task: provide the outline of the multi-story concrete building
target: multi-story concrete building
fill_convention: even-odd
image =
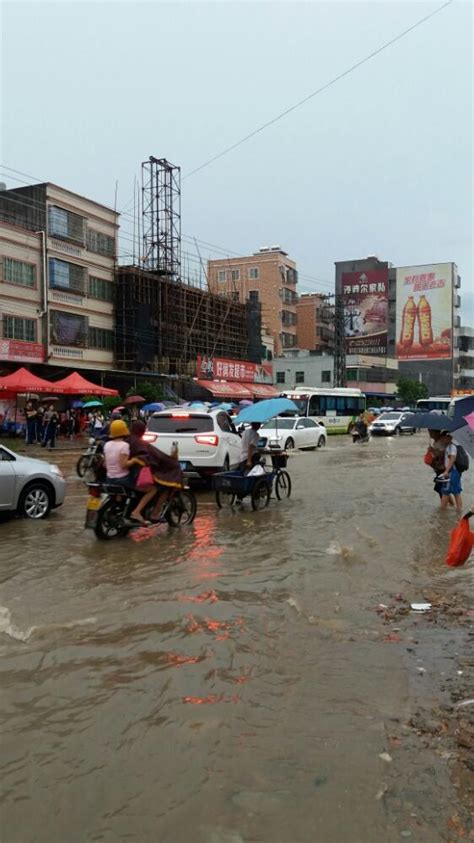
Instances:
[[[334,349],[334,308],[328,296],[321,293],[308,293],[300,296],[296,304],[297,324],[297,344],[299,348],[322,352],[325,351],[331,353]]]
[[[210,289],[214,292],[232,297],[244,302],[248,300],[261,302],[262,326],[273,338],[275,346],[274,351],[276,356],[280,355],[284,349],[295,347],[297,343],[296,312],[297,292],[297,275],[296,264],[280,246],[262,248],[252,255],[229,259],[212,260],[208,262],[208,274]]]
[[[307,387],[330,388],[334,387],[334,359],[333,354],[300,350],[287,351],[284,356],[273,361],[273,376],[274,384],[282,389],[287,388]],[[360,388],[367,396],[368,400],[386,404],[394,400],[398,375],[398,365],[397,360],[359,355],[347,355],[346,362],[347,387]]]
[[[44,183],[26,187],[0,191],[0,361],[45,363],[56,366],[104,370],[114,369],[114,273],[117,248],[118,214],[109,208],[51,183]]]
[[[474,391],[474,328],[462,326],[459,328],[458,343],[459,357],[457,363],[457,369],[455,373],[455,390],[462,391]]]
[[[336,295],[343,307],[346,354],[354,353],[366,356],[386,357],[388,366],[391,359],[398,361],[399,375],[423,382],[431,395],[448,395],[456,386],[456,374],[459,370],[460,316],[461,299],[459,293],[461,281],[456,264],[451,262],[417,266],[395,267],[390,262],[380,261],[375,255],[356,260],[336,262]],[[406,318],[405,306],[412,309]]]

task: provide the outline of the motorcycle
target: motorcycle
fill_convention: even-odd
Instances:
[[[87,482],[97,482],[101,479],[101,471],[105,474],[104,455],[104,442],[91,436],[89,440],[87,451],[79,457],[76,466],[76,471],[79,477]]]
[[[127,535],[130,530],[139,525],[130,522],[130,515],[143,493],[136,489],[114,484],[88,483],[89,496],[86,509],[85,528],[94,530],[96,537],[102,540],[108,540]],[[158,520],[153,521],[152,515],[156,502],[155,497],[150,501],[142,513],[144,518],[155,523],[166,521],[171,527],[185,526],[192,523],[196,514],[197,504],[195,496],[189,488],[170,490],[163,506]],[[159,486],[156,493],[159,494]]]

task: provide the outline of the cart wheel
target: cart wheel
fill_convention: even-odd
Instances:
[[[275,481],[275,491],[277,499],[280,500],[290,497],[291,493],[291,478],[287,471],[282,470],[278,472]]]
[[[270,488],[266,479],[263,478],[256,481],[252,491],[251,498],[252,508],[255,510],[260,510],[268,506],[270,498]]]
[[[216,493],[216,502],[218,507],[222,509],[223,508],[231,507],[234,504],[236,495],[231,491],[222,490],[218,490]]]

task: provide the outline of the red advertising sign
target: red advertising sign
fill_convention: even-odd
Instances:
[[[0,339],[0,359],[18,362],[40,362],[44,361],[45,357],[44,347],[38,343],[34,343],[24,342],[6,339]]]
[[[272,383],[272,368],[271,364],[256,364],[252,362],[213,357],[202,355],[198,355],[197,360],[197,377],[201,379],[235,381],[243,383]]]
[[[385,356],[387,352],[388,308],[388,269],[384,268],[359,272],[350,272],[342,274],[342,298],[344,310],[344,326],[346,342],[346,350],[348,354],[380,355]]]

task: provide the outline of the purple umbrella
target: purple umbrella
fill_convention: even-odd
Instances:
[[[247,399],[244,399],[238,402],[240,407],[252,406],[253,404],[253,402]]]

